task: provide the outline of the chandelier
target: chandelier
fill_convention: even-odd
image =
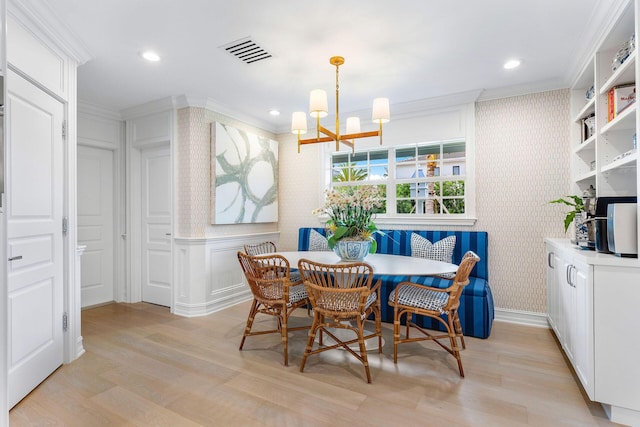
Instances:
[[[337,152],[340,148],[341,142],[354,150],[355,144],[354,139],[379,136],[382,146],[382,124],[390,121],[389,98],[377,98],[373,100],[372,117],[372,122],[379,124],[379,130],[367,132],[360,132],[360,119],[356,117],[347,117],[346,132],[341,136],[340,131],[339,106],[339,68],[344,62],[344,58],[339,56],[330,57],[329,63],[336,67],[336,95],[335,133],[320,125],[320,119],[328,115],[327,93],[320,89],[312,90],[310,94],[309,111],[310,116],[316,118],[316,138],[300,139],[300,135],[307,133],[307,121],[305,112],[293,112],[291,131],[298,136],[298,154],[302,145],[335,141]]]

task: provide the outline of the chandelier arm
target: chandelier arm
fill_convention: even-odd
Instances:
[[[320,137],[322,138],[317,138],[301,139],[299,144],[304,145],[318,143],[331,142],[335,141],[335,139],[330,137]]]
[[[340,135],[340,141],[347,140],[362,138],[378,136],[379,135],[379,131],[371,131],[367,132],[363,132],[350,134]]]
[[[327,129],[322,126],[319,126],[319,131],[323,133],[325,135],[332,138],[333,141],[341,139],[338,133],[334,133],[331,131]]]

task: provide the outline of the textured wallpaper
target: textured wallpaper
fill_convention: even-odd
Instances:
[[[219,236],[240,235],[278,230],[278,223],[255,224],[211,225],[210,197],[211,193],[211,184],[215,177],[215,171],[211,171],[211,150],[212,146],[210,124],[216,122],[227,124],[275,140],[275,135],[247,125],[239,121],[204,108],[195,107],[177,109],[177,127],[178,139],[176,148],[177,158],[178,194],[177,196],[178,208],[177,220],[179,237],[196,238]]]
[[[489,232],[489,265],[490,283],[497,308],[540,313],[546,312],[546,281],[544,237],[564,237],[563,224],[564,210],[561,206],[549,205],[548,201],[568,193],[570,187],[569,132],[569,90],[554,91],[476,103],[476,197],[478,221],[474,227],[447,227],[445,229],[480,230]],[[281,187],[280,212],[281,250],[293,250],[297,249],[297,231],[299,227],[316,226],[320,223],[311,213],[322,198],[318,183],[321,178],[319,153],[317,147],[302,147],[303,154],[296,153],[295,138],[291,135],[280,135],[280,167]],[[439,227],[420,227],[426,229]]]
[[[564,237],[563,222],[564,210],[561,206],[549,205],[548,201],[570,193],[569,90],[560,90],[476,103],[477,221],[475,229],[489,232],[489,255],[490,283],[497,308],[546,313],[546,279],[544,237]]]

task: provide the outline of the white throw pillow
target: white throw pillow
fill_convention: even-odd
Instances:
[[[330,251],[327,238],[316,231],[312,229],[309,236],[309,246],[308,251]]]
[[[452,257],[456,242],[456,235],[446,237],[439,241],[432,244],[428,239],[412,232],[411,239],[411,255],[415,257],[426,258],[433,260],[452,263]],[[454,273],[445,275],[447,277],[455,277]]]

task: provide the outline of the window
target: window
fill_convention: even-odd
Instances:
[[[331,187],[335,188],[377,184],[385,201],[385,206],[379,213],[379,218],[419,217],[424,218],[462,217],[469,214],[466,189],[466,142],[460,140],[423,143],[403,146],[344,153],[340,152],[331,154]]]

